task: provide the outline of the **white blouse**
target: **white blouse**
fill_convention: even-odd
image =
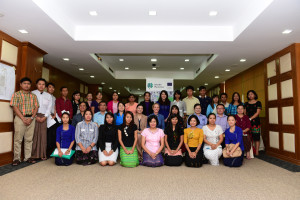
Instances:
[[[223,131],[221,126],[217,125],[216,126],[214,130],[210,130],[207,125],[206,125],[202,127],[204,134],[205,135],[207,140],[212,143],[214,144],[218,143],[220,139],[219,138],[220,135],[223,134]],[[209,146],[209,145],[205,143],[204,147],[205,146]],[[218,146],[221,147],[221,146],[222,145]]]

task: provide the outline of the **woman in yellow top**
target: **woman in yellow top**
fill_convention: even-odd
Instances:
[[[190,128],[186,128],[184,131],[184,143],[187,150],[186,157],[185,155],[185,160],[186,166],[191,167],[200,167],[202,166],[203,154],[203,149],[201,148],[203,141],[203,130],[197,127],[200,123],[198,117],[195,115],[191,115],[188,120],[188,125],[190,125]]]

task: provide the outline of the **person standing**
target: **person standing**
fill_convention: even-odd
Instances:
[[[144,101],[140,102],[140,103],[143,107],[143,114],[148,117],[149,115],[153,113],[153,111],[152,106],[153,108],[153,103],[150,99],[150,92],[145,92],[144,95]]]
[[[200,123],[197,126],[197,128],[203,129],[201,128],[207,124],[207,118],[206,116],[201,114],[201,105],[199,104],[195,104],[194,107],[194,113],[193,115],[197,116]],[[187,128],[188,128],[191,126],[187,124]]]
[[[229,104],[227,101],[228,96],[227,93],[221,93],[220,96],[220,103],[224,105],[225,109],[225,114],[227,115],[228,114]]]
[[[56,111],[59,117],[61,118],[61,117],[64,112],[68,112],[70,115],[70,119],[72,119],[73,115],[73,111],[72,102],[67,98],[68,92],[68,88],[64,86],[60,88],[61,97],[56,99]]]
[[[107,110],[108,112],[112,112],[114,114],[118,112],[118,102],[119,104],[118,97],[119,97],[117,92],[113,92],[112,96],[112,100],[107,103]]]
[[[99,127],[104,124],[105,120],[105,114],[107,113],[106,110],[107,106],[106,108],[106,102],[103,101],[98,104],[99,110],[99,112],[95,113],[94,117],[93,118],[93,123],[94,121],[97,125]]]
[[[259,154],[260,138],[261,130],[261,126],[260,119],[259,115],[262,109],[262,105],[260,101],[257,101],[258,97],[256,92],[254,90],[250,90],[247,92],[247,96],[248,102],[245,103],[245,109],[246,107],[245,113],[249,118],[251,122],[251,128],[252,138],[255,143],[255,155],[258,156]]]
[[[157,128],[159,128],[163,130],[164,130],[165,126],[164,116],[160,114],[159,115],[160,105],[158,103],[154,103],[153,106],[153,113],[148,116],[148,120],[150,116],[155,115],[157,118]],[[149,124],[148,122],[147,128],[149,128]]]
[[[194,105],[196,104],[200,104],[200,103],[199,99],[193,96],[194,88],[193,86],[187,86],[186,89],[187,97],[182,100],[184,101],[186,105],[186,110],[187,110],[186,112],[187,116],[192,115],[194,112]]]
[[[47,118],[51,116],[52,98],[50,94],[44,91],[44,90],[46,86],[46,80],[42,78],[41,78],[36,81],[36,85],[37,89],[31,92],[36,95],[39,103],[39,107],[36,119],[35,125],[35,129],[33,139],[32,153],[31,157],[34,159],[39,159],[40,157],[43,161],[47,159],[47,152],[46,154],[47,146]]]
[[[74,91],[72,95],[72,103],[73,113],[73,117],[77,114],[81,113],[80,112],[79,108],[80,100],[80,92],[78,91]]]
[[[72,126],[76,128],[77,124],[82,121],[84,120],[84,112],[86,111],[87,107],[85,102],[81,102],[79,105],[79,109],[80,113],[76,114],[73,118],[72,122]]]
[[[228,111],[227,114],[232,115],[236,115],[237,113],[237,108],[238,106],[244,104],[241,101],[240,96],[238,92],[234,92],[232,96],[232,100],[230,104],[229,105]]]
[[[56,130],[60,124],[60,119],[57,114],[56,111],[56,104],[55,106],[56,99],[53,94],[54,94],[55,88],[55,84],[53,83],[47,83],[47,91],[51,96],[52,105],[51,106],[51,111],[50,115],[47,119],[47,157],[48,159],[54,150],[55,150],[56,146]]]
[[[92,101],[91,106],[91,110],[93,113],[94,114],[98,112],[99,112],[99,103],[102,102],[102,94],[99,90],[96,94],[96,100]]]
[[[199,89],[199,96],[198,98],[200,102],[201,106],[201,113],[202,115],[206,115],[206,113],[208,105],[210,105],[212,101],[212,99],[208,96],[206,96],[206,87],[204,86],[200,86]]]
[[[125,105],[121,102],[119,102],[118,105],[118,109],[117,113],[114,114],[115,125],[119,126],[123,124],[123,120],[125,111]]]
[[[25,77],[20,80],[20,86],[21,90],[13,94],[9,105],[13,107],[14,112],[16,115],[14,119],[14,156],[12,165],[15,166],[20,165],[21,149],[23,139],[24,137],[24,161],[31,163],[35,163],[34,159],[31,158],[32,146],[32,142],[34,131],[36,114],[38,110],[39,104],[36,95],[30,92],[31,85],[32,81],[29,78]]]
[[[136,98],[133,94],[130,94],[128,98],[128,100],[129,102],[125,104],[125,111],[131,111],[134,115],[136,114],[136,110],[138,103],[135,102]]]
[[[93,94],[90,92],[88,92],[86,97],[86,101],[88,108],[86,109],[91,110],[92,102],[93,98]]]
[[[177,89],[174,93],[174,101],[170,103],[172,104],[170,106],[172,107],[174,105],[178,106],[179,110],[179,115],[184,119],[185,116],[187,112],[186,105],[186,103],[185,102],[180,99],[182,99],[181,92],[178,90]]]
[[[213,95],[211,104],[209,104],[206,110],[206,116],[207,116],[211,113],[217,114],[217,112],[216,108],[219,103],[219,96],[217,95]]]
[[[158,101],[155,103],[158,103],[160,106],[159,114],[163,115],[164,117],[165,122],[166,122],[169,115],[170,109],[170,103],[171,103],[169,99],[168,98],[168,92],[166,90],[162,90],[160,93],[160,95]]]

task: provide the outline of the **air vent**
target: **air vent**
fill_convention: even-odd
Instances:
[[[196,69],[196,75],[200,70],[200,69],[199,67],[197,71]]]
[[[115,72],[109,67],[109,70],[113,73]]]
[[[209,62],[212,57],[215,55],[213,54],[212,53],[208,59],[207,57],[207,62]]]

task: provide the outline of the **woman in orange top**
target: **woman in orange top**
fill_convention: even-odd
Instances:
[[[138,103],[135,102],[136,99],[134,95],[132,94],[130,94],[128,98],[128,100],[129,102],[125,104],[125,111],[131,111],[134,115],[136,114],[136,110]]]

